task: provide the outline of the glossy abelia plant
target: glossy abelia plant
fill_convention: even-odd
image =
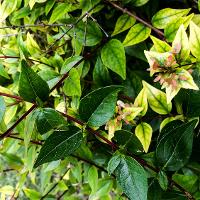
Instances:
[[[158,0],[125,0],[121,1],[109,0],[5,0],[0,2],[0,161],[0,199],[26,199],[37,200],[41,199],[94,200],[111,200],[128,199],[132,200],[173,199],[200,199],[199,179],[200,163],[199,157],[200,75],[199,67],[200,49],[200,28],[199,1]]]
[[[149,70],[150,72],[150,76],[155,76],[154,82],[158,82],[162,85],[162,89],[165,88],[167,97],[168,104],[175,96],[179,92],[181,88],[199,90],[198,86],[194,82],[191,74],[192,72],[193,57],[189,53],[193,51],[193,47],[190,47],[189,40],[183,25],[181,25],[177,32],[173,42],[172,41],[172,46],[169,51],[160,53],[155,51],[145,51],[145,55],[148,61],[150,66]],[[194,34],[194,26],[191,21],[190,28],[190,39]]]

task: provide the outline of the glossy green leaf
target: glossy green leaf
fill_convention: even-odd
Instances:
[[[56,8],[54,8],[50,19],[49,22],[49,24],[51,24],[55,22],[61,18],[65,15],[66,15],[69,10],[70,10],[71,6],[71,4],[67,3],[60,3],[58,4],[57,4]]]
[[[143,147],[141,143],[137,137],[136,136],[136,135],[129,131],[125,130],[121,129],[123,130],[118,130],[114,133],[114,137],[112,139],[117,145],[122,146],[128,149],[129,151],[134,153],[135,154],[141,154],[139,153],[143,152]]]
[[[111,78],[109,74],[109,72],[107,68],[102,62],[100,55],[99,57],[98,57],[93,70],[93,80],[97,86],[103,86],[110,85],[111,83]]]
[[[141,123],[137,125],[135,130],[135,134],[140,141],[143,146],[145,152],[147,153],[151,142],[152,134],[153,131],[151,127],[148,123],[144,122],[141,122]]]
[[[93,126],[96,127],[100,126],[104,124],[111,119],[112,116],[114,115],[118,92],[123,88],[119,86],[108,86],[106,87],[97,89],[88,94],[84,97],[81,99],[80,104],[79,110],[80,116],[83,121],[87,122],[89,126]]]
[[[92,168],[91,166],[88,172],[88,182],[91,188],[93,194],[94,193],[97,191],[98,177],[98,171],[96,167],[92,166]]]
[[[130,200],[136,200],[134,199],[143,200],[147,200],[147,192],[148,188],[147,181],[147,175],[143,168],[137,161],[132,158],[131,157],[120,154],[121,155],[116,155],[112,158],[111,159],[108,164],[108,170],[111,174],[113,170],[114,172],[117,180],[123,191],[127,196]]]
[[[200,28],[193,22],[191,20],[190,25],[190,34],[189,41],[191,53],[197,58],[200,58],[200,36],[199,31],[200,33]]]
[[[114,31],[113,30],[112,36],[116,35],[128,29],[134,25],[136,21],[135,18],[132,17],[127,14],[124,14],[120,16],[117,20]]]
[[[101,53],[101,57],[104,65],[119,75],[125,80],[126,78],[126,60],[124,48],[122,44],[119,40],[115,39],[112,39],[102,48]]]
[[[151,30],[151,29],[140,23],[139,23],[135,25],[131,28],[126,36],[125,40],[123,41],[123,45],[125,46],[129,46],[137,44],[145,40],[150,36]]]
[[[27,35],[26,45],[28,50],[31,55],[36,55],[40,53],[40,51],[41,53],[40,48],[37,43],[33,38],[31,34],[28,32]]]
[[[159,11],[153,16],[152,21],[153,26],[155,26],[157,28],[161,29],[166,28],[167,24],[171,22],[173,20],[180,17],[187,15],[189,13],[190,9],[178,9],[167,8],[163,9]]]
[[[2,64],[0,64],[0,76],[3,76],[5,78],[10,79],[10,78],[7,72],[4,68]]]
[[[6,110],[6,106],[4,100],[4,98],[0,96],[0,124],[3,119],[3,115],[4,116]]]
[[[55,110],[51,108],[41,108],[43,109],[38,109],[36,112],[37,117],[36,118],[36,125],[37,129],[40,134],[44,134],[51,130],[52,130],[59,127],[60,126],[67,123],[63,117]]]
[[[185,17],[177,18],[173,19],[170,23],[168,23],[164,31],[164,33],[165,37],[168,42],[172,42],[173,41],[180,26],[183,24],[185,28],[186,29],[190,23],[191,19],[193,18],[194,14],[191,14]]]
[[[40,100],[45,101],[48,99],[49,93],[49,88],[47,83],[35,72],[27,65],[26,61],[22,60],[21,65],[21,71],[19,83],[19,93],[22,98],[26,101],[31,102],[35,102],[37,98],[42,99]]]
[[[163,169],[171,171],[175,171],[178,170],[186,164],[190,157],[192,151],[193,137],[193,130],[195,126],[197,121],[193,119],[193,121],[185,123],[180,125],[180,123],[176,125],[176,121],[170,123],[166,125],[163,129],[161,133],[161,137],[157,145],[156,150],[156,159],[158,164],[163,167]]]
[[[147,96],[148,102],[152,110],[160,114],[167,114],[171,112],[172,106],[171,102],[169,103],[167,103],[167,98],[165,93],[152,86],[144,81],[143,80],[143,85],[147,92]]]
[[[166,191],[168,187],[168,179],[166,173],[164,171],[160,171],[158,174],[158,177],[157,178],[160,185],[162,189]]]
[[[147,3],[149,0],[131,0],[130,4],[131,2],[131,5],[138,7],[143,5]]]
[[[80,76],[77,70],[78,69],[72,68],[74,69],[71,69],[68,76],[64,82],[63,90],[66,95],[69,96],[81,96],[81,89],[80,80]]]
[[[94,21],[88,20],[87,24],[80,22],[76,25],[74,29],[69,32],[69,34],[72,38],[73,37],[81,43],[79,44],[82,44],[86,46],[93,46],[97,44],[101,41],[102,37],[102,33],[99,27]],[[76,35],[74,35],[74,33],[75,31]]]
[[[48,0],[45,7],[45,14],[48,15],[48,14],[54,5],[56,1],[57,0]]]
[[[78,128],[74,126],[67,126],[69,127],[64,127],[61,129],[53,132],[47,139],[43,145],[41,149],[37,159],[35,163],[34,168],[35,168],[42,164],[53,161],[65,158],[66,157],[75,151],[80,145],[82,141],[82,131]]]

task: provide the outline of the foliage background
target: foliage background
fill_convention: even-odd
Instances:
[[[199,12],[200,2],[192,0],[126,0],[120,1],[96,0],[4,0],[0,4],[0,40],[1,44],[0,55],[0,162],[0,191],[1,199],[65,199],[69,200],[84,199],[173,199],[200,199],[199,182],[200,167],[199,162],[199,99],[200,17]]]

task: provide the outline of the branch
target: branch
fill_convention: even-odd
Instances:
[[[3,96],[12,98],[17,100],[18,101],[23,101],[23,99],[19,96],[9,94],[1,92],[0,91],[0,96]]]
[[[65,172],[60,178],[58,182],[53,185],[46,194],[41,197],[40,200],[42,200],[47,197],[50,192],[54,190],[61,180],[63,180],[64,177],[67,173],[69,169],[69,167]]]
[[[110,146],[113,150],[117,150],[120,149],[117,145],[103,136],[97,131],[92,129],[93,128],[87,127],[86,126],[86,130],[90,133],[100,138]],[[157,173],[159,173],[160,170],[148,164],[146,161],[135,155],[130,152],[127,151],[127,155],[128,155],[139,162],[142,166],[152,170],[153,171]],[[174,186],[179,190],[184,193],[186,197],[190,200],[194,200],[194,199],[190,193],[188,192],[181,186],[170,178],[168,176],[168,179],[172,186]],[[86,125],[85,124],[85,123],[73,117],[63,113],[60,113],[64,116],[69,120],[77,123],[82,126]]]
[[[33,62],[37,62],[41,64],[48,65],[46,66],[52,67],[52,66],[48,64],[41,61],[30,58],[27,58],[25,59],[29,60]],[[20,59],[20,57],[19,56],[15,56],[3,55],[4,56],[0,56],[0,59],[6,59],[13,58]]]
[[[157,34],[158,34],[161,39],[164,39],[164,35],[163,32],[154,27],[149,23],[137,16],[125,8],[124,8],[120,6],[114,2],[109,0],[104,0],[105,2],[110,4],[111,5],[115,8],[123,12],[124,13],[125,13],[134,18],[139,22],[140,22],[150,28]]]
[[[66,26],[70,26],[70,24],[46,24],[43,23],[39,24],[31,24],[19,25],[5,26],[0,27],[0,29],[14,29],[19,28],[23,29],[24,28],[39,27],[55,27]]]
[[[50,45],[46,52],[47,54],[49,50],[59,41],[73,28],[85,17],[99,5],[99,3],[98,3],[95,5],[79,18],[78,19],[75,23],[70,25],[69,29],[68,29],[57,39]]]

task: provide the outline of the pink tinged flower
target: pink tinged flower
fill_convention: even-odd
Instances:
[[[172,89],[176,89],[178,85],[176,80],[172,79],[171,82]]]
[[[186,79],[188,78],[183,75],[180,75],[179,78],[180,80],[184,81],[188,80]]]
[[[176,63],[175,59],[173,55],[169,55],[167,59],[168,60],[166,60],[164,65],[168,67],[169,67],[176,64]]]
[[[161,78],[161,75],[158,75],[154,80],[154,82],[158,82]]]
[[[151,67],[153,70],[157,70],[159,67],[160,66],[158,62],[154,59],[152,59],[152,63]]]
[[[190,69],[188,71],[191,75],[193,71],[194,70]]]

